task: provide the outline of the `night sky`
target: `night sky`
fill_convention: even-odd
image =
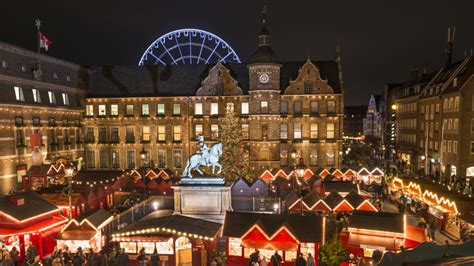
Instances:
[[[456,26],[454,58],[459,60],[467,50],[474,49],[474,0],[435,1],[431,0],[408,0],[386,1],[379,0],[339,1],[292,0],[288,1],[267,1],[269,8],[269,29],[272,36],[272,46],[281,61],[301,61],[309,57],[314,60],[333,60],[336,45],[341,45],[344,72],[346,105],[367,104],[371,93],[381,92],[385,84],[407,80],[413,66],[430,71],[436,69],[445,62],[444,50],[446,46],[447,26]],[[160,36],[175,29],[192,27],[209,31],[219,36],[230,44],[245,63],[256,48],[257,36],[260,29],[262,1],[195,1],[170,1],[148,0],[126,1],[95,0],[67,1],[48,0],[40,1],[3,0],[1,4],[0,29],[0,41],[14,44],[29,49],[36,49],[36,32],[34,20],[38,17],[43,21],[42,32],[54,42],[47,54],[84,65],[136,65],[147,46]]]

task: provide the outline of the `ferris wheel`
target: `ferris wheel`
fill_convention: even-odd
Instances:
[[[180,29],[168,33],[155,40],[146,50],[139,61],[139,65],[156,65],[201,64],[210,64],[219,62],[224,63],[241,63],[238,56],[229,44],[219,37],[209,32],[197,29]]]

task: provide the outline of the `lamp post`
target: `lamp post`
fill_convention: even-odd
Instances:
[[[144,146],[143,144],[142,149],[140,152],[140,157],[142,161],[142,167],[145,167],[147,164],[146,160],[147,154],[146,149],[145,151]],[[144,173],[140,173],[142,174],[142,181],[144,186],[144,190],[143,190],[145,198],[146,200],[146,188],[145,179],[145,175]]]
[[[293,160],[294,164],[293,168],[294,174],[294,178],[293,187],[297,192],[300,199],[300,210],[301,216],[303,213],[303,190],[301,186],[302,185],[299,179],[303,177],[306,169],[306,166],[300,153],[294,149],[291,152],[291,156]],[[296,158],[299,157],[298,164],[295,162],[297,162]],[[298,188],[296,188],[296,184],[294,183],[298,183]]]
[[[65,168],[65,185],[66,185],[63,189],[63,191],[64,195],[68,197],[69,205],[69,220],[73,219],[72,218],[72,195],[73,191],[72,186],[72,179],[74,175],[75,171],[75,169],[73,165],[68,166],[70,167]]]

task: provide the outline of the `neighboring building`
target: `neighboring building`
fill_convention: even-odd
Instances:
[[[381,139],[383,138],[383,109],[384,111],[383,99],[381,95],[371,95],[371,97],[368,106],[366,115],[363,121],[363,131],[365,136],[372,136]]]
[[[384,158],[387,164],[391,162],[393,163],[395,162],[394,158],[396,153],[395,149],[397,128],[396,125],[396,112],[397,104],[396,106],[397,92],[397,88],[403,84],[395,83],[385,84],[384,95],[384,116],[383,120],[384,122],[383,135],[384,135],[382,144],[385,149]],[[389,165],[386,165],[386,169],[389,169]]]
[[[233,108],[240,119],[243,135],[250,154],[250,167],[255,174],[264,169],[283,168],[294,163],[290,155],[294,148],[311,168],[326,167],[340,167],[342,144],[343,112],[344,104],[340,76],[340,67],[336,61],[279,62],[270,45],[270,35],[264,24],[259,36],[258,46],[248,65],[242,64],[191,65],[127,67],[100,67],[92,69],[91,86],[85,108],[84,128],[85,138],[85,169],[125,169],[138,167],[143,163],[160,168],[168,168],[180,176],[188,157],[197,151],[196,135],[204,135],[206,140],[212,142],[218,139],[222,122],[227,108]],[[146,153],[145,163],[138,156],[143,149]]]
[[[359,137],[363,135],[363,121],[366,115],[367,111],[367,106],[363,105],[358,106],[344,106],[344,116],[343,137]]]
[[[474,70],[473,56],[469,56],[457,62],[452,63],[432,73],[413,75],[411,80],[396,89],[396,101],[395,99],[397,136],[396,151],[400,166],[411,171],[431,176],[437,179],[450,179],[450,176],[474,176],[470,169],[474,170],[474,160],[470,158],[474,152],[474,138],[471,133],[473,130],[470,112],[473,104],[471,95],[474,90],[474,84],[473,80]]]
[[[83,110],[84,92],[88,85],[83,78],[87,76],[87,71],[78,65],[40,54],[12,45],[0,42],[0,86],[1,90],[0,105],[1,122],[0,131],[0,195],[20,186],[22,181],[22,176],[26,174],[26,170],[31,164],[31,151],[30,136],[34,133],[40,133],[42,158],[54,159],[60,157],[67,157],[75,160],[83,156],[82,134],[81,123]]]

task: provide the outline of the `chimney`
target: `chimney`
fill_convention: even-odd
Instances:
[[[10,203],[14,205],[15,206],[21,206],[25,204],[25,200],[24,197],[18,197],[12,196],[10,199]]]
[[[447,43],[447,47],[446,51],[447,55],[447,61],[446,65],[452,64],[451,63],[452,61],[453,45],[455,33],[455,27],[448,27]]]

